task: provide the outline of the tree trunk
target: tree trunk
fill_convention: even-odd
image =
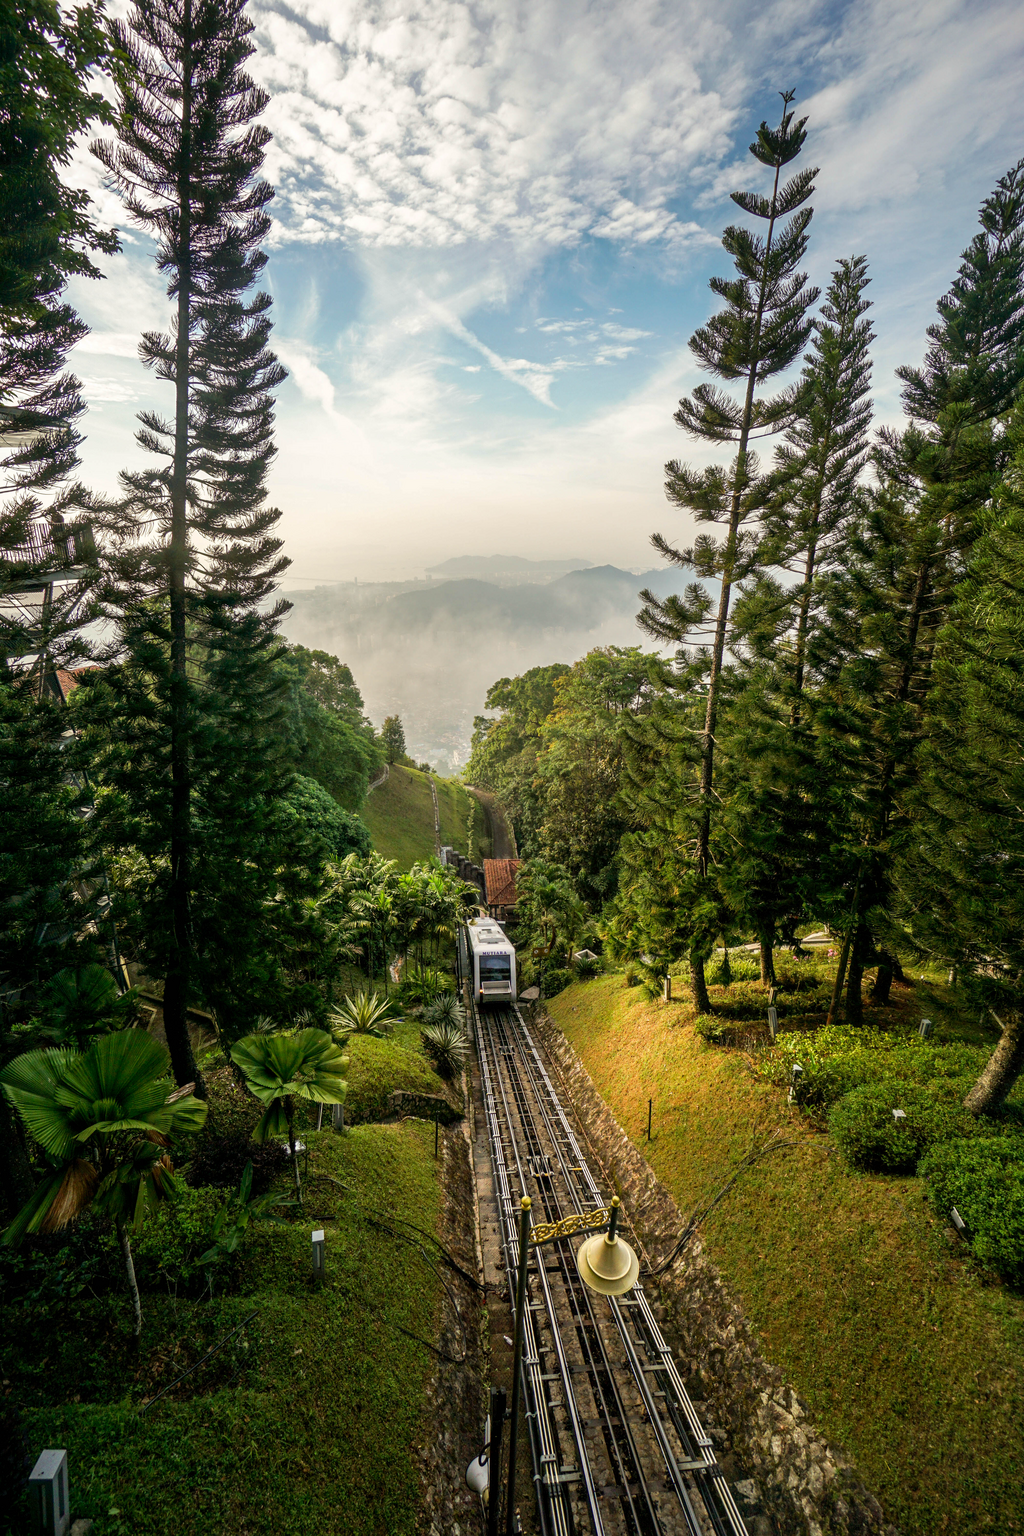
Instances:
[[[31,1167],[20,1130],[5,1095],[0,1089],[0,1198],[4,1212],[8,1219],[13,1219],[32,1195],[35,1185]]]
[[[187,659],[187,609],[186,578],[188,551],[187,492],[188,477],[191,287],[191,110],[192,104],[191,47],[187,42],[183,62],[181,110],[181,158],[177,194],[180,221],[175,366],[175,441],[170,480],[171,521],[168,554],[171,643],[170,712],[171,821],[170,844],[171,887],[170,898],[171,957],[165,980],[163,1007],[164,1030],[177,1084],[194,1083],[196,1096],[205,1098],[205,1089],[197,1069],[188,1032],[187,1014],[191,987],[191,729]],[[186,27],[192,17],[186,11]]]
[[[293,1176],[298,1204],[302,1205],[302,1192],[298,1165],[294,1127],[294,1105],[289,1097],[285,1102],[288,1133],[289,1147],[293,1170]]]
[[[777,981],[774,966],[772,935],[762,933],[759,937],[760,959],[760,978],[763,985],[775,987]]]
[[[708,994],[705,975],[704,961],[702,957],[690,956],[690,965],[691,985],[696,1011],[700,1014],[707,1014],[711,1012],[711,1002]]]
[[[873,1002],[883,1005],[889,1004],[891,987],[894,977],[894,958],[886,949],[879,950],[877,972],[870,995]]]
[[[865,924],[858,922],[850,944],[849,971],[846,995],[845,1021],[848,1026],[859,1027],[863,1024],[863,996],[862,992],[865,956],[867,949],[868,933]]]
[[[124,1258],[129,1291],[132,1299],[134,1319],[134,1337],[137,1342],[140,1338],[142,1327],[142,1317],[141,1302],[127,1228],[122,1221],[116,1220],[117,1234]]]
[[[1005,1023],[990,1009],[1002,1032],[1000,1039],[982,1073],[965,1098],[963,1107],[976,1116],[996,1110],[1008,1096],[1024,1067],[1024,1012],[1013,1012]]]

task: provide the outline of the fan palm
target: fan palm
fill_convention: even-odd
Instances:
[[[284,1034],[246,1036],[231,1048],[231,1058],[241,1070],[252,1093],[266,1108],[253,1133],[253,1141],[260,1142],[287,1134],[297,1197],[302,1201],[295,1142],[294,1119],[296,1098],[331,1104],[344,1102],[347,1085],[343,1075],[349,1059],[327,1032],[312,1027]]]
[[[16,1243],[28,1233],[57,1231],[77,1219],[88,1206],[113,1219],[123,1253],[134,1310],[136,1338],[141,1332],[142,1312],[127,1229],[140,1227],[148,1211],[178,1194],[172,1163],[165,1151],[170,1135],[199,1131],[206,1119],[207,1105],[193,1096],[191,1084],[177,1090],[170,1076],[167,1050],[142,1030],[127,1030],[99,1037],[84,1053],[65,1048],[30,1051],[10,1061],[0,1074],[0,1086],[51,1163],[51,1170],[4,1234],[5,1243]]]

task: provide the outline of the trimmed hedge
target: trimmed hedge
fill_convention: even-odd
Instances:
[[[917,1034],[902,1036],[866,1027],[834,1026],[803,1034],[788,1032],[781,1034],[775,1046],[762,1053],[758,1070],[763,1077],[781,1087],[789,1085],[793,1061],[800,1061],[804,1071],[801,1087],[801,1104],[812,1112],[826,1110],[856,1087],[893,1079],[921,1084],[950,1079],[975,1081],[990,1053],[983,1047],[954,1043],[923,1042]]]
[[[1024,1138],[1015,1134],[948,1143],[934,1147],[922,1161],[919,1170],[929,1181],[929,1193],[936,1210],[947,1222],[954,1206],[967,1226],[966,1239],[976,1257],[1016,1282],[1024,1282]]]
[[[857,1168],[894,1173],[913,1172],[921,1155],[936,1144],[956,1138],[970,1138],[985,1128],[961,1106],[970,1082],[946,1079],[926,1086],[906,1079],[889,1078],[852,1088],[833,1105],[828,1117],[829,1131],[846,1160]],[[894,1119],[893,1110],[902,1109],[906,1118]]]

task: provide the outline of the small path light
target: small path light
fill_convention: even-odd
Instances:
[[[672,1002],[672,979],[671,975],[666,975],[664,979],[663,990],[664,1001]]]
[[[312,1231],[312,1269],[314,1284],[318,1286],[322,1284],[325,1276],[325,1229],[317,1229]]]
[[[892,1110],[894,1122],[898,1123],[900,1121],[906,1119],[906,1112],[900,1108],[896,1108]]]
[[[923,1039],[928,1039],[932,1032],[932,1021],[929,1019],[923,1019],[919,1027],[919,1037]]]
[[[66,1536],[70,1526],[67,1452],[63,1449],[46,1449],[40,1454],[29,1478],[29,1486],[34,1528],[41,1536]]]
[[[778,1018],[776,1006],[769,1006],[767,1013],[768,1022],[768,1026],[772,1043],[775,1043],[777,1034],[778,1024]]]
[[[804,1072],[803,1066],[798,1062],[794,1062],[791,1072],[791,1086],[789,1090],[788,1103],[793,1104],[798,1103],[798,1099],[800,1087]]]
[[[955,1206],[950,1213],[954,1226],[959,1234],[963,1234],[967,1231],[966,1224]]]

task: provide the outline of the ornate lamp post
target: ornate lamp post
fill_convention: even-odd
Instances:
[[[630,1246],[617,1236],[620,1200],[614,1196],[609,1207],[567,1217],[556,1223],[543,1223],[531,1227],[531,1198],[524,1196],[521,1202],[519,1230],[519,1260],[516,1294],[508,1475],[506,1499],[505,1536],[514,1536],[516,1458],[521,1391],[523,1335],[528,1259],[531,1249],[585,1232],[592,1234],[576,1252],[576,1264],[581,1278],[590,1289],[602,1295],[615,1296],[626,1294],[637,1282],[640,1260]]]

